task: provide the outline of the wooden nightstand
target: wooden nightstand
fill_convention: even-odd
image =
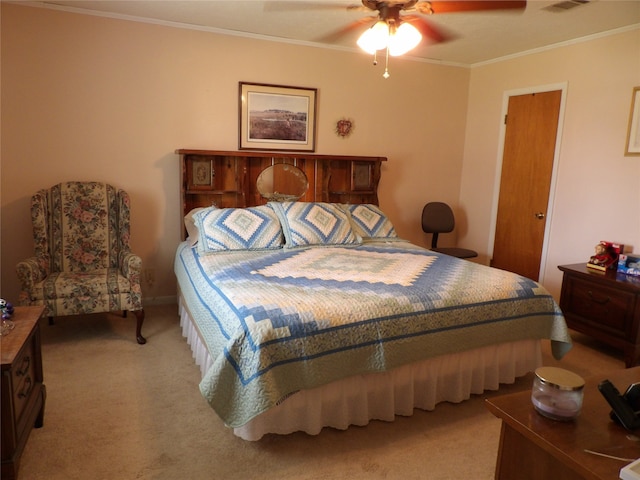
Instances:
[[[602,272],[589,270],[584,263],[557,267],[564,272],[561,292],[560,305],[569,328],[588,335],[623,351],[626,368],[638,365],[640,357],[640,278],[629,276],[612,271]]]
[[[2,423],[1,434],[1,476],[3,480],[16,479],[21,454],[33,427],[39,428],[43,425],[46,391],[43,381],[39,320],[43,314],[44,307],[33,307],[15,307],[13,318],[16,327],[8,334],[0,337],[0,354],[2,363],[1,398],[1,419]]]

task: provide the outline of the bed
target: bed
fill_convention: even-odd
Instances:
[[[287,434],[298,431],[316,435],[325,427],[344,429],[352,425],[365,425],[372,419],[391,421],[398,415],[412,415],[415,408],[433,410],[440,401],[460,402],[486,390],[494,390],[541,365],[540,341],[550,341],[554,357],[561,358],[572,346],[561,311],[549,293],[539,284],[518,275],[433,252],[398,238],[391,222],[377,205],[307,201],[274,201],[261,205],[238,207],[209,207],[192,209],[185,219],[189,237],[177,247],[174,268],[178,283],[180,325],[202,374],[200,392],[224,423],[243,439],[255,441],[270,433]]]

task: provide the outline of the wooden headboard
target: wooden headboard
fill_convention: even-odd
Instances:
[[[380,180],[381,164],[387,157],[348,156],[244,151],[216,151],[180,149],[175,152],[180,155],[181,171],[181,212],[183,217],[194,208],[215,205],[222,208],[258,206],[267,203],[256,187],[257,178],[265,168],[278,164],[287,164],[296,166],[306,175],[309,186],[307,192],[298,200],[310,202],[354,203],[369,203],[378,205],[377,189]]]

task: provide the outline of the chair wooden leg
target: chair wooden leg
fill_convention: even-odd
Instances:
[[[136,311],[133,312],[136,317],[137,321],[136,332],[136,337],[138,344],[142,344],[141,345],[146,343],[146,339],[142,336],[141,331],[145,316],[145,313],[143,309]]]
[[[50,316],[49,318],[48,316],[49,325],[54,325],[54,317]]]

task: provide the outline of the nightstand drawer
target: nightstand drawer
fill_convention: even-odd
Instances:
[[[636,301],[636,295],[577,278],[568,278],[567,283],[567,296],[562,303],[561,308],[581,317],[585,320],[596,323],[602,328],[608,328],[621,336],[631,334],[630,330],[633,317],[634,306]]]
[[[24,349],[17,358],[14,367],[11,372],[12,376],[13,391],[14,413],[16,420],[20,419],[25,407],[28,403],[29,399],[33,392],[37,380],[35,370],[36,361],[34,343],[34,337],[30,337],[26,344]]]

